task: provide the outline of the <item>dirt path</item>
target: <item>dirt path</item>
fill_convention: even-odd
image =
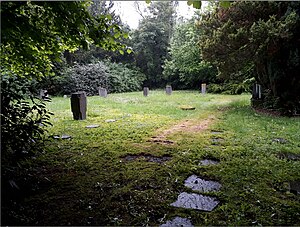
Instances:
[[[200,121],[194,120],[196,119],[186,120],[181,122],[173,126],[172,127],[161,132],[156,136],[153,136],[149,142],[152,142],[164,144],[172,144],[176,143],[174,141],[166,140],[166,137],[172,134],[180,132],[189,132],[196,133],[201,132],[207,129],[212,122],[214,121],[215,117],[213,115],[209,117]]]

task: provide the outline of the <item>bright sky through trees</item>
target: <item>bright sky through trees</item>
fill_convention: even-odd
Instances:
[[[134,29],[138,27],[139,20],[142,18],[136,11],[134,5],[134,1],[114,1],[114,7],[116,11],[116,13],[120,15],[122,20],[123,21],[127,23],[132,29]],[[190,6],[187,5],[187,1],[179,1],[178,12],[177,10],[178,15],[183,17],[186,18],[191,18],[193,14],[194,8]],[[144,1],[139,1],[142,10],[146,7],[149,5]],[[203,2],[204,3],[202,7],[203,8],[207,5]]]

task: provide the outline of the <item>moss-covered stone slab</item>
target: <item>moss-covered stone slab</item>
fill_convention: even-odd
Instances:
[[[219,202],[216,198],[208,196],[201,195],[194,193],[190,193],[182,192],[178,197],[177,201],[169,205],[176,207],[190,209],[194,209],[204,211],[212,211],[219,203]]]
[[[219,161],[210,159],[203,159],[205,160],[201,160],[199,163],[199,166],[204,166],[215,165],[219,164]]]
[[[214,192],[219,191],[222,186],[221,184],[215,181],[205,180],[195,175],[192,175],[186,179],[185,182],[185,186],[192,189],[192,190],[206,193],[207,192]]]
[[[159,226],[162,227],[193,227],[193,226],[190,220],[186,218],[176,217],[175,218]]]

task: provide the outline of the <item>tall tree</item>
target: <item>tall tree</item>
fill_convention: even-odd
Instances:
[[[171,43],[169,50],[170,58],[165,60],[163,74],[166,80],[170,83],[176,88],[183,89],[192,89],[199,88],[200,84],[203,83],[214,82],[216,79],[216,68],[210,64],[203,61],[201,52],[198,45],[198,42],[201,30],[200,28],[196,26],[194,21],[199,17],[195,17],[187,21],[183,22],[176,27],[174,34],[172,38]]]
[[[226,78],[230,77],[233,79],[242,78],[250,74],[265,88],[262,101],[254,102],[265,107],[280,109],[289,115],[295,112],[300,112],[300,79],[299,81],[300,61],[299,51],[300,43],[300,2],[235,2],[228,8],[217,8],[214,12],[207,15],[205,20],[200,23],[205,32],[201,39],[201,48],[205,59],[216,64],[219,70],[220,75]]]
[[[145,17],[140,23],[138,29],[132,33],[132,44],[135,54],[136,64],[142,71],[147,77],[147,79],[144,84],[151,87],[161,87],[165,82],[162,77],[163,65],[168,53],[167,49],[168,49],[175,22],[176,11],[176,7],[177,3],[174,1],[164,1],[162,2],[152,2],[148,9],[148,13]]]

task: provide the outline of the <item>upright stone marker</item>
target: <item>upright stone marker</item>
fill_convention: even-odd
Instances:
[[[101,88],[100,86],[99,91],[99,96],[104,97],[106,98],[107,96],[107,89],[105,88]]]
[[[172,89],[171,85],[167,85],[166,88],[166,94],[171,95],[172,93]]]
[[[261,98],[262,94],[262,90],[261,85],[257,84],[254,84],[253,87],[252,98],[255,99],[261,99],[262,97]]]
[[[148,87],[144,87],[143,90],[143,94],[146,98],[148,96],[149,92],[149,88]]]
[[[206,94],[206,84],[204,83],[202,84],[201,85],[201,92],[202,94]]]
[[[82,120],[86,119],[87,102],[86,93],[83,91],[79,92],[73,93],[71,95],[71,109],[73,113],[73,119],[76,120]]]

